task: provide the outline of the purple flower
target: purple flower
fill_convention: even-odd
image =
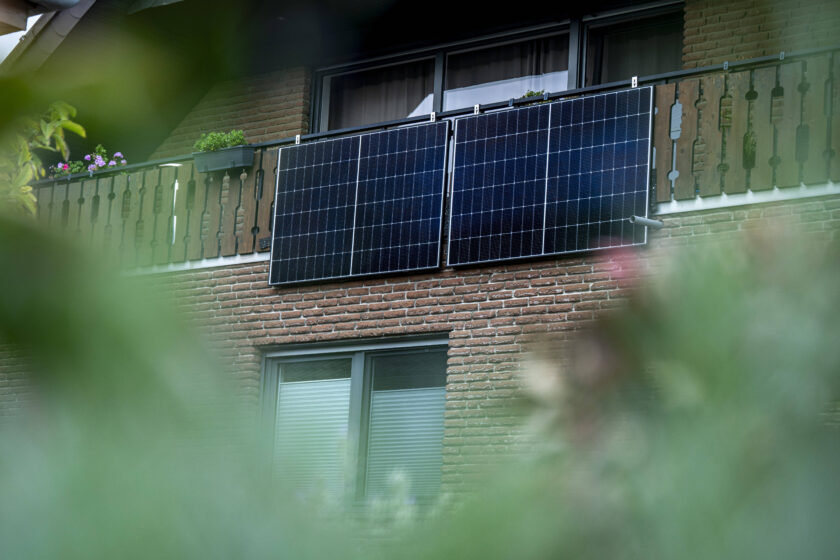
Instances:
[[[122,159],[121,162],[122,165],[126,165],[127,163],[128,162],[124,159]]]
[[[88,170],[91,171],[97,170],[96,169],[96,165],[94,164],[92,164],[88,166]]]
[[[121,152],[117,152],[114,154],[114,158],[122,158],[124,157],[122,153]]]
[[[84,156],[84,158],[86,161],[90,161],[91,160],[91,156],[92,155],[88,154]]]
[[[116,166],[116,162],[113,160],[112,160],[108,162],[108,166],[110,167],[112,166]]]

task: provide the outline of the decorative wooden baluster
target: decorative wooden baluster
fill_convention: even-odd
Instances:
[[[653,145],[655,149],[655,161],[654,159],[656,186],[656,201],[662,203],[671,201],[671,185],[669,177],[672,165],[672,141],[670,135],[671,110],[675,100],[675,83],[655,86],[655,112],[653,126]]]
[[[55,191],[56,182],[36,188],[34,193],[36,197],[37,211],[37,217],[40,225],[48,228],[51,224],[52,220],[53,202]]]
[[[800,91],[804,97],[802,105],[803,112],[802,121],[797,130],[797,161],[802,165],[802,180],[807,185],[825,183],[828,177],[828,100],[826,94],[826,85],[828,78],[829,61],[827,56],[820,56],[806,60],[805,80],[801,86]]]
[[[169,166],[161,167],[159,183],[156,187],[154,209],[154,234],[152,244],[152,264],[161,265],[169,262],[172,236],[173,206],[176,168]]]
[[[244,172],[240,175],[241,189],[241,199],[239,208],[237,209],[236,220],[237,253],[241,255],[244,254],[249,254],[254,252],[254,234],[253,230],[256,219],[257,199],[256,201],[257,172],[256,166],[249,175]]]
[[[773,189],[774,133],[774,126],[772,120],[773,93],[776,83],[776,67],[755,69],[753,80],[753,90],[755,94],[755,98],[752,102],[750,122],[751,132],[754,139],[754,165],[750,171],[750,189],[754,191]]]
[[[124,200],[126,191],[128,188],[128,178],[125,174],[114,177],[110,192],[108,193],[109,203],[108,223],[105,229],[104,245],[106,257],[110,257],[110,261],[114,263],[119,263],[121,258],[121,249],[124,230],[125,225],[124,222],[127,213],[124,207]]]
[[[676,163],[675,170],[677,174],[674,180],[674,198],[678,200],[693,199],[696,195],[695,177],[693,171],[694,150],[697,137],[697,103],[699,95],[699,80],[693,79],[678,83],[678,103],[682,107],[681,120],[681,127],[679,136],[676,140]]]
[[[205,211],[202,236],[203,242],[203,258],[214,258],[219,256],[219,249],[220,241],[219,234],[222,206],[222,197],[225,193],[223,189],[223,175],[220,174],[208,173],[212,180],[208,184],[208,189],[207,196],[205,200]]]
[[[755,150],[750,147],[751,138],[748,134],[748,126],[750,103],[748,96],[750,89],[750,71],[729,74],[727,82],[728,90],[727,94],[731,101],[730,112],[728,116],[729,126],[726,138],[724,188],[724,192],[728,194],[742,193],[746,191],[747,183],[747,165],[753,165],[752,156]]]
[[[66,194],[66,199],[64,202],[62,212],[62,227],[70,234],[74,236],[79,236],[80,232],[80,226],[79,222],[81,206],[80,201],[82,197],[82,182],[78,180],[69,183]]]
[[[137,231],[137,266],[146,267],[152,265],[153,245],[155,230],[155,212],[160,201],[161,191],[160,187],[161,175],[161,168],[145,170],[143,185],[141,189],[140,214]]]
[[[80,211],[78,228],[82,243],[86,246],[91,246],[93,237],[93,230],[95,226],[95,220],[94,211],[98,212],[98,201],[95,200],[99,178],[83,181],[80,195],[79,208]]]
[[[110,201],[108,197],[113,181],[113,177],[107,177],[105,178],[97,179],[93,195],[91,199],[91,247],[95,254],[100,255],[104,254],[104,240],[106,227],[108,226]]]
[[[780,91],[775,95],[777,99],[775,120],[776,134],[775,169],[776,185],[781,188],[798,186],[800,182],[800,165],[796,158],[796,137],[797,129],[801,121],[801,96],[799,90],[799,85],[802,80],[802,63],[782,64],[779,69],[779,81]],[[781,93],[781,99],[777,94]]]
[[[74,237],[83,244],[84,238],[88,231],[82,221],[85,203],[84,191],[86,183],[91,183],[90,179],[83,179],[72,184],[70,194],[70,215],[69,228]]]
[[[121,252],[121,265],[127,267],[134,267],[138,265],[139,246],[143,238],[145,225],[140,217],[145,193],[144,178],[144,171],[140,170],[129,175],[127,188],[124,194],[123,207],[123,216],[124,222]]]
[[[228,173],[224,175],[221,196],[221,216],[219,228],[220,256],[231,256],[236,254],[236,213],[241,201],[241,181],[234,179],[232,180]]]
[[[188,260],[197,260],[202,258],[203,241],[202,236],[202,226],[206,218],[206,202],[209,185],[208,184],[211,180],[210,175],[206,173],[196,173],[194,180],[194,190],[190,191],[191,203],[191,207],[189,223],[187,257]]]
[[[51,227],[58,232],[66,227],[66,220],[69,213],[69,203],[67,199],[68,190],[69,186],[69,182],[61,181],[56,183],[54,190],[52,205],[52,214]]]
[[[186,260],[188,237],[188,227],[190,223],[191,204],[194,199],[195,187],[193,163],[187,160],[177,170],[178,189],[174,196],[175,200],[174,218],[173,222],[174,230],[171,243],[170,262],[180,262]]]
[[[721,102],[725,89],[725,77],[721,74],[701,78],[702,92],[699,104],[699,136],[695,151],[694,169],[700,196],[715,196],[721,194],[722,174],[721,158],[723,137],[721,127]],[[704,146],[702,150],[697,149],[700,145]]]
[[[269,251],[271,243],[271,230],[273,218],[273,206],[276,189],[276,174],[279,150],[275,149],[264,150],[262,157],[262,183],[255,232],[257,252]]]

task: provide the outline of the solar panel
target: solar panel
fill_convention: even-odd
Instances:
[[[448,123],[443,121],[356,136],[320,141],[281,148],[279,153],[269,284],[282,284],[432,268],[439,264]]]
[[[634,215],[647,216],[652,87],[607,93],[464,118],[456,121],[454,169],[448,260],[450,266],[641,244],[646,243],[646,229],[627,220]]]

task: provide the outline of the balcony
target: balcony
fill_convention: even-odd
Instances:
[[[745,202],[761,200],[762,193],[813,192],[840,182],[840,53],[835,49],[755,60],[656,77],[642,83],[655,83],[653,135],[652,202],[655,210],[690,201],[721,201],[743,195]],[[36,185],[39,221],[46,226],[79,236],[83,242],[117,265],[127,268],[162,266],[226,257],[258,258],[259,253],[269,251],[278,146],[289,139],[257,146],[253,168],[226,172],[198,173],[190,156],[129,166],[123,173],[104,172],[43,181]]]

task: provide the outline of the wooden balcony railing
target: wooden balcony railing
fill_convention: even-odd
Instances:
[[[655,86],[653,200],[664,202],[765,190],[840,181],[840,50],[736,71],[712,73]],[[125,174],[111,173],[41,182],[36,188],[39,220],[44,224],[78,236],[87,244],[123,267],[143,267],[268,251],[273,207],[277,147],[258,148],[253,168],[236,172],[197,173],[190,159],[136,168]]]
[[[662,202],[740,193],[806,185],[825,184],[829,179],[840,183],[840,50],[740,71],[717,73],[656,86],[653,143],[655,150],[654,166],[655,201]]]
[[[246,255],[269,250],[270,228],[274,195],[274,172],[278,150],[274,147],[256,151],[254,167],[231,175],[226,172],[198,173],[191,160],[136,169],[126,174],[95,174],[91,177],[57,180],[41,185],[37,190],[39,220],[46,225],[77,235],[95,251],[102,251],[107,258],[124,267],[143,267],[226,256]]]

